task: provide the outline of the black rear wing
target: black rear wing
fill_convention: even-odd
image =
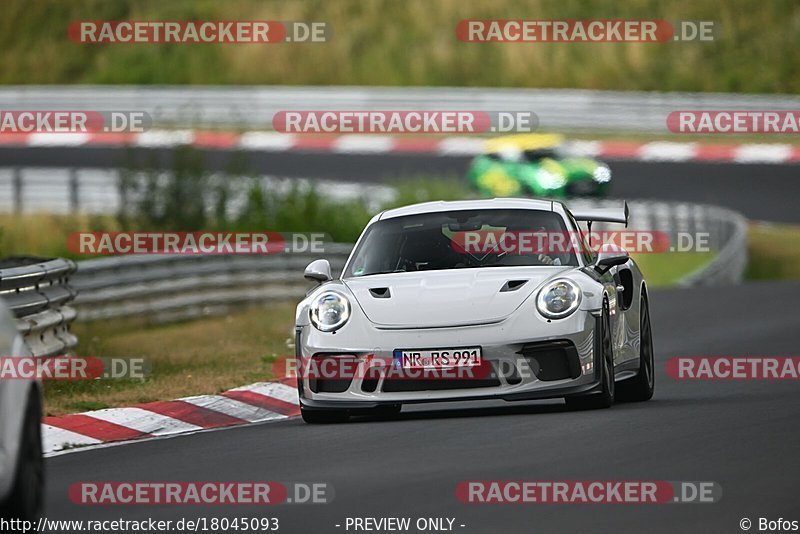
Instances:
[[[598,208],[570,210],[575,219],[579,221],[598,222],[607,222],[624,224],[627,228],[629,217],[629,208],[627,202],[623,200],[623,206],[616,208]]]

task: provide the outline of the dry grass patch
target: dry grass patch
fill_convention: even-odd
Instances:
[[[748,236],[748,269],[746,275],[748,279],[800,279],[800,226],[763,223],[750,225]]]
[[[294,303],[275,303],[265,307],[251,309],[226,316],[173,324],[152,326],[136,320],[118,320],[76,324],[73,329],[81,341],[76,354],[106,358],[143,358],[152,371],[145,380],[100,380],[73,382],[49,382],[45,384],[46,414],[52,415],[161,400],[168,400],[189,395],[218,393],[237,386],[273,378],[272,363],[276,357],[289,354],[286,341],[290,336],[294,318]]]

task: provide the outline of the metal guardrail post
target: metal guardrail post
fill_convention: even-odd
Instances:
[[[22,169],[18,167],[13,168],[12,184],[14,208],[15,213],[21,213],[23,210],[23,190]]]
[[[77,213],[80,209],[79,180],[78,169],[73,167],[69,171],[69,208],[71,213]]]

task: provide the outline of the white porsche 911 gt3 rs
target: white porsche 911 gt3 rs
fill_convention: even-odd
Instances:
[[[327,260],[316,260],[307,267],[305,277],[319,283],[298,306],[296,317],[296,352],[300,401],[304,421],[314,423],[342,421],[352,413],[397,413],[403,404],[484,399],[524,400],[564,397],[570,409],[606,408],[617,399],[640,401],[651,399],[654,388],[654,365],[646,283],[638,267],[625,250],[611,247],[594,253],[577,221],[627,223],[628,207],[570,212],[560,201],[524,199],[495,199],[417,204],[380,213],[369,222],[346,263],[340,278],[334,280]]]

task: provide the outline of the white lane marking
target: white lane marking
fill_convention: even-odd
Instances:
[[[476,155],[484,152],[485,146],[485,139],[464,137],[455,137],[447,138],[439,142],[438,147],[436,152],[443,155]]]
[[[198,430],[202,427],[188,423],[150,411],[135,407],[125,407],[121,408],[112,408],[94,411],[83,414],[102,420],[153,435],[165,435]]]
[[[336,139],[333,145],[333,151],[345,153],[380,153],[392,151],[394,144],[394,137],[383,135],[342,135]]]
[[[643,160],[656,161],[684,161],[694,159],[697,153],[697,147],[696,143],[658,142],[651,142],[643,145],[640,149],[639,154],[639,158]]]
[[[291,149],[296,144],[296,139],[294,135],[274,132],[248,132],[241,135],[239,139],[239,147],[249,150],[257,150],[280,151]]]
[[[233,389],[232,391],[250,391],[296,405],[299,405],[299,398],[297,388],[283,384],[271,382],[261,382]]]
[[[42,424],[43,452],[48,453],[68,449],[75,446],[93,445],[102,443],[101,441],[72,431],[63,429],[46,424]]]
[[[89,133],[33,133],[28,136],[27,141],[27,146],[79,146],[88,142],[90,138]]]
[[[206,408],[234,417],[250,422],[257,422],[285,418],[286,416],[275,412],[222,396],[214,395],[189,397],[178,399],[185,402]]]
[[[152,130],[139,134],[135,141],[136,146],[149,147],[168,147],[180,145],[189,145],[193,143],[196,134],[190,130]]]
[[[782,162],[786,161],[791,157],[793,150],[793,146],[788,144],[743,144],[736,149],[734,155],[734,161],[745,163],[755,163],[760,162],[769,163]]]

